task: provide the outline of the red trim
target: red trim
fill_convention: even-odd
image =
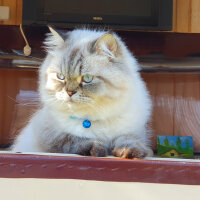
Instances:
[[[199,185],[200,183],[200,163],[194,162],[175,161],[137,160],[108,159],[101,158],[81,157],[65,157],[53,156],[31,155],[0,154],[0,177],[5,178],[33,178],[68,179],[77,179],[90,180],[107,181],[130,182],[160,183],[178,184]]]

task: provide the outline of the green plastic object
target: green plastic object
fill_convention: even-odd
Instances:
[[[169,136],[159,135],[161,136],[157,136],[157,146],[158,148],[157,155],[162,157],[179,158],[193,158],[194,154],[193,151],[193,137],[191,136]]]

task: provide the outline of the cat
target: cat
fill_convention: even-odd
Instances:
[[[49,27],[50,31],[44,43],[47,51],[47,55],[39,70],[39,91],[42,105],[40,110],[35,113],[28,124],[22,131],[16,139],[12,148],[13,152],[46,152],[78,154],[88,156],[103,157],[108,155],[112,155],[123,158],[141,158],[152,155],[151,144],[150,140],[151,134],[147,125],[151,115],[152,103],[144,82],[143,82],[138,71],[138,63],[119,36],[115,32],[85,29],[77,29],[66,32],[62,32],[52,27]]]

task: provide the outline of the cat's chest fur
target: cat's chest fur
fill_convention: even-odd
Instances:
[[[83,123],[84,119],[79,119],[78,117],[75,119],[71,119],[71,115],[63,115],[55,113],[48,111],[48,108],[42,108],[37,114],[41,119],[41,127],[45,127],[45,121],[51,121],[51,123],[46,123],[46,126],[43,131],[44,135],[51,133],[52,137],[57,137],[63,135],[70,134],[76,136],[90,138],[95,138],[107,140],[111,140],[111,139],[120,135],[124,132],[128,133],[131,132],[138,132],[139,135],[140,127],[139,120],[137,123],[137,118],[136,116],[134,121],[133,115],[130,114],[132,113],[121,114],[120,116],[116,116],[109,119],[101,120],[98,119],[94,120],[90,120],[91,124],[92,125],[88,128],[84,128]],[[34,117],[37,119],[36,124],[37,124],[37,128],[39,128],[38,123],[38,116]],[[44,136],[45,141],[48,137]],[[41,137],[41,135],[38,136]]]

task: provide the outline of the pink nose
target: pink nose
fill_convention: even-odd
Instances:
[[[67,91],[67,92],[70,97],[76,93],[76,91]]]

